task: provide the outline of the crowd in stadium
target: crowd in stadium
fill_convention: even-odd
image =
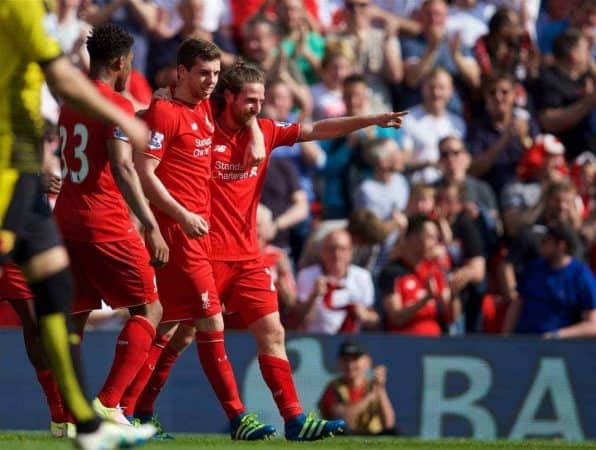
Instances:
[[[375,330],[433,336],[472,333],[531,333],[553,338],[596,336],[596,75],[594,61],[596,33],[596,3],[592,0],[174,0],[61,0],[53,27],[63,49],[82,70],[89,69],[85,40],[91,28],[113,21],[134,36],[134,62],[126,94],[137,110],[147,109],[156,90],[176,83],[176,50],[186,38],[210,39],[223,50],[222,68],[240,58],[265,70],[267,79],[262,115],[280,122],[308,122],[332,117],[409,110],[401,129],[370,127],[345,137],[278,148],[272,153],[257,218],[260,244],[275,282],[286,329],[330,334]],[[43,144],[50,154],[60,144],[55,124],[60,110],[48,91],[41,108],[48,125]],[[48,166],[45,177],[52,192],[60,189],[59,171]],[[234,315],[227,315],[228,328],[235,328]]]

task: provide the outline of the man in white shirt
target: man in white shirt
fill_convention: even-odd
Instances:
[[[438,141],[449,134],[463,139],[466,132],[466,125],[461,117],[452,113],[447,110],[447,105],[453,93],[453,83],[451,75],[443,68],[435,68],[422,83],[422,91],[423,103],[412,107],[405,121],[404,132],[413,140],[413,151],[407,163],[408,168],[414,171],[413,180],[417,182],[433,183],[439,178],[440,173],[436,166],[439,159]]]
[[[352,242],[349,234],[345,229],[333,230],[324,238],[321,249],[321,262],[303,269],[298,274],[298,302],[295,312],[307,332],[334,334],[342,332],[356,333],[362,328],[374,328],[379,322],[379,316],[373,308],[374,298],[374,289],[371,275],[367,270],[351,264],[352,254]]]

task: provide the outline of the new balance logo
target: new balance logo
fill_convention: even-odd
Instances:
[[[217,145],[213,147],[213,151],[219,153],[225,153],[227,148],[225,145]]]

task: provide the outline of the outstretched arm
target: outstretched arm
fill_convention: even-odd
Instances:
[[[400,128],[403,122],[403,116],[408,115],[408,111],[392,112],[373,115],[331,118],[315,122],[311,124],[303,124],[297,142],[316,140],[322,140],[331,139],[346,135],[360,129],[375,125],[387,128],[387,127]]]

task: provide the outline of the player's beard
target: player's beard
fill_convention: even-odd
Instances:
[[[246,126],[255,115],[254,113],[250,112],[244,112],[234,111],[234,112],[233,116],[236,123],[241,127],[242,127]]]

